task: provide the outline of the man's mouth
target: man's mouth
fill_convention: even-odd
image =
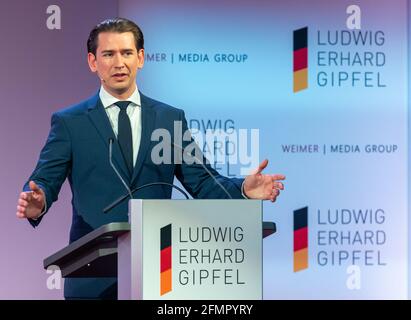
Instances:
[[[117,73],[113,75],[114,78],[119,80],[123,79],[129,75],[125,73]]]

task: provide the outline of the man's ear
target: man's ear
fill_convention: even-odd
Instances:
[[[97,72],[96,59],[95,55],[92,53],[88,53],[88,64],[90,69],[93,73]]]
[[[144,49],[140,49],[137,54],[138,56],[138,69],[142,69],[144,65],[144,57],[145,53]]]

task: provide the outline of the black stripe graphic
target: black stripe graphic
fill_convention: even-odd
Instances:
[[[304,228],[308,226],[308,207],[305,207],[294,211],[294,231]]]
[[[307,37],[308,31],[308,27],[305,27],[294,31],[293,34],[293,50],[295,51],[303,48],[307,48],[307,41],[308,35]]]
[[[160,245],[160,250],[162,250],[170,246],[171,246],[171,224],[168,225],[160,229],[161,238]]]

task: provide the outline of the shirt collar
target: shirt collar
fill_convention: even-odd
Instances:
[[[108,108],[115,104],[116,102],[120,101],[122,101],[117,98],[113,96],[106,91],[102,85],[99,92],[99,96],[104,107],[104,108]],[[137,88],[137,86],[135,90],[130,97],[125,100],[130,101],[134,104],[138,106],[141,106],[141,101],[139,92]]]

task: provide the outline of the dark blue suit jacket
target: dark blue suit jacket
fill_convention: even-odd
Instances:
[[[194,198],[205,199],[227,198],[227,196],[200,165],[176,164],[167,164],[155,165],[151,159],[151,150],[159,142],[151,141],[151,133],[158,128],[164,128],[174,135],[174,121],[182,121],[184,130],[188,128],[183,111],[149,98],[140,93],[142,127],[140,147],[133,174],[129,174],[111,125],[98,94],[78,104],[53,114],[50,132],[46,143],[41,152],[37,166],[28,181],[33,180],[44,190],[47,202],[47,212],[57,199],[62,183],[68,178],[72,192],[72,224],[70,232],[70,243],[99,227],[107,223],[128,221],[128,198],[120,203],[105,215],[102,209],[127,192],[111,167],[109,161],[109,139],[113,137],[113,162],[131,188],[153,182],[162,182],[173,183],[174,175]],[[65,298],[116,298],[116,280],[111,278],[101,279],[65,279]],[[132,196],[139,199],[171,199],[172,189],[167,186],[153,186],[138,191]],[[241,189],[242,179],[229,179],[220,175],[210,167],[208,168],[234,198],[242,198]],[[40,223],[43,216],[37,220],[28,220],[35,227]],[[24,190],[29,191],[28,182],[24,185]]]

